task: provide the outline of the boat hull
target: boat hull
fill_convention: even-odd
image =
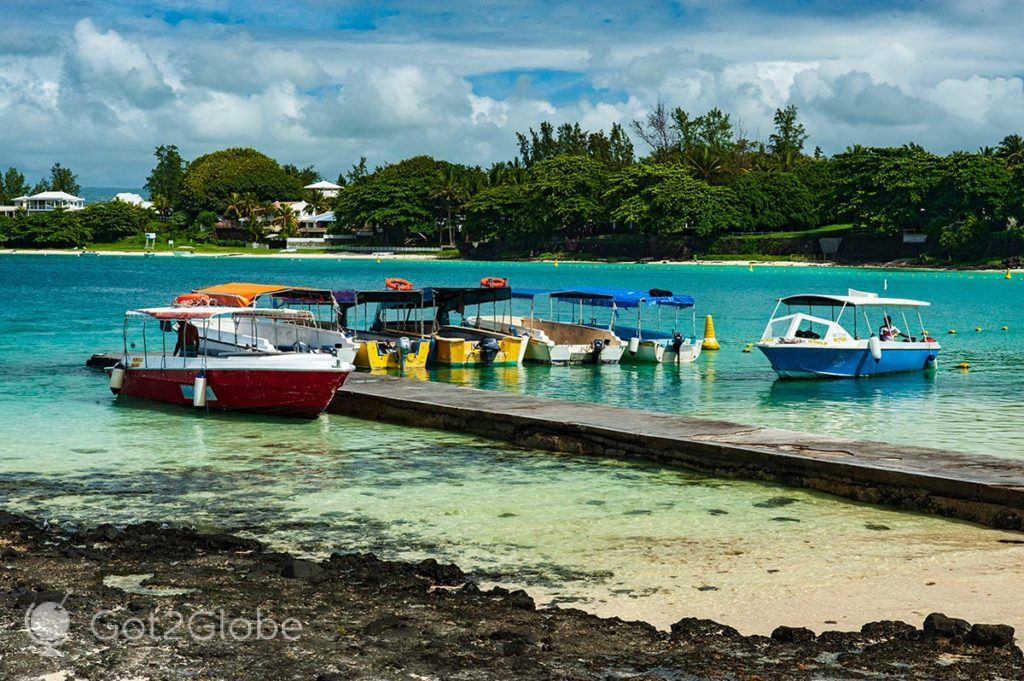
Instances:
[[[626,363],[647,364],[677,364],[692,363],[699,357],[702,347],[702,341],[698,340],[694,341],[687,339],[679,347],[679,352],[675,350],[672,340],[660,340],[646,340],[640,342],[636,353],[632,353],[627,350],[622,356],[622,362]]]
[[[348,375],[347,371],[237,369],[207,369],[205,373],[207,381],[207,408],[215,410],[314,418],[325,410]],[[123,385],[115,394],[187,406],[193,406],[195,380],[200,368],[158,369],[129,369],[125,373]]]
[[[354,363],[357,368],[373,371],[387,370],[420,369],[426,367],[430,351],[430,342],[423,340],[412,341],[412,351],[403,358],[394,343],[387,343],[375,340],[362,340],[357,342],[358,346],[354,359]]]
[[[851,378],[930,370],[936,366],[939,349],[938,344],[913,344],[917,347],[882,347],[880,359],[874,360],[869,347],[829,347],[802,345],[762,344],[757,347],[764,353],[779,376],[783,378]]]

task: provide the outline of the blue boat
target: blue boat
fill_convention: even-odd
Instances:
[[[702,347],[702,341],[696,337],[695,303],[693,297],[662,289],[641,290],[588,287],[551,294],[556,298],[579,300],[595,307],[612,308],[611,318],[607,327],[626,343],[626,349],[621,358],[623,362],[679,364],[692,362],[699,357]],[[685,334],[681,329],[679,315],[684,310],[690,310],[691,334]],[[626,310],[636,310],[635,325],[620,323],[620,319],[626,317]],[[671,331],[663,330],[663,310],[668,310],[672,314]],[[652,309],[657,311],[656,320],[649,319],[649,313]]]
[[[800,294],[779,299],[758,346],[781,378],[851,378],[936,369],[940,345],[925,332],[921,311],[929,302],[908,299],[886,298],[850,289],[846,295]],[[917,323],[917,335],[909,335],[908,310]],[[784,305],[786,314],[779,314]],[[852,334],[848,329],[852,322]]]

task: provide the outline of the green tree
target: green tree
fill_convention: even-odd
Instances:
[[[81,188],[77,180],[77,176],[71,169],[64,167],[59,163],[55,163],[51,168],[50,173],[50,179],[48,187],[50,191],[61,191],[73,195],[80,193]]]
[[[281,237],[286,239],[298,236],[299,232],[299,226],[297,216],[291,206],[287,204],[282,204],[277,206],[273,220],[273,224],[278,230]]]
[[[814,194],[795,173],[754,171],[743,175],[728,185],[735,198],[736,226],[743,231],[770,231],[804,229],[817,225],[818,216]]]
[[[178,207],[193,214],[206,210],[217,210],[231,194],[251,194],[260,200],[297,200],[301,195],[301,187],[296,178],[286,173],[276,161],[251,148],[232,148],[204,155],[190,163],[181,182]]]
[[[300,169],[294,165],[290,164],[286,164],[282,167],[285,173],[294,178],[299,187],[303,187],[315,183],[321,179],[320,175],[316,170],[314,166],[310,165]]]
[[[775,131],[769,136],[768,149],[773,156],[787,164],[784,168],[789,169],[795,159],[800,157],[808,135],[803,124],[799,122],[797,108],[794,104],[775,111],[774,118]]]
[[[79,219],[82,227],[90,233],[93,241],[98,242],[111,242],[140,234],[153,214],[150,210],[121,201],[115,200],[109,202],[95,203],[78,212]]]
[[[4,203],[8,203],[19,197],[28,193],[29,189],[25,176],[18,170],[14,167],[9,167],[0,181],[0,197],[2,197]]]
[[[995,150],[995,155],[1006,160],[1007,164],[1011,167],[1015,167],[1024,164],[1024,137],[1018,134],[1013,134],[1005,136]]]
[[[538,225],[547,225],[549,233],[575,237],[594,232],[596,226],[605,220],[604,204],[601,199],[608,172],[603,165],[587,156],[556,156],[538,162],[531,169],[531,177],[527,185]]]
[[[174,205],[178,198],[180,187],[186,171],[187,165],[181,157],[178,148],[174,145],[159,145],[154,152],[157,162],[148,176],[145,185],[153,199],[157,196],[161,196]]]

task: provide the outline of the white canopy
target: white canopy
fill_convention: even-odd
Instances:
[[[861,307],[906,307],[913,308],[930,306],[929,302],[908,299],[894,298],[881,298],[874,294],[860,292],[851,290],[847,295],[807,294],[799,294],[781,298],[780,302],[787,305],[814,306],[842,306],[846,305]]]
[[[221,306],[165,306],[160,307],[129,310],[125,315],[129,317],[150,317],[160,319],[171,320],[206,319],[219,316],[256,317],[286,319],[302,319],[313,320],[313,315],[310,311],[287,308],[272,309],[256,308],[245,308]]]

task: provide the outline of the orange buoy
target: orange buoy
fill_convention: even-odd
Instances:
[[[407,280],[399,278],[387,278],[385,281],[385,285],[388,289],[402,291],[408,291],[414,288],[412,283]]]
[[[480,280],[480,286],[486,288],[504,288],[508,287],[508,281],[506,278],[498,277],[485,277]]]

